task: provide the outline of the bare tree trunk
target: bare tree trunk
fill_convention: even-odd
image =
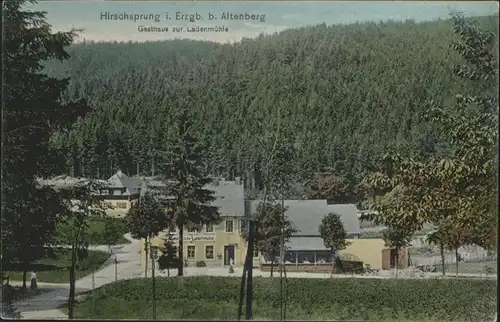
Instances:
[[[179,251],[179,256],[180,264],[178,268],[178,276],[183,276],[184,261],[183,250],[183,233],[184,233],[183,229],[184,229],[183,225],[180,225],[180,227],[178,227],[179,231],[179,248],[178,253]]]
[[[446,275],[445,270],[445,260],[444,247],[444,243],[441,242],[440,245],[441,265],[442,263],[442,273],[444,277]]]
[[[271,260],[271,264],[270,277],[273,277],[274,267],[274,261],[275,263],[274,259],[274,255]]]
[[[252,308],[253,304],[253,259],[254,239],[256,228],[253,221],[251,221],[249,227],[251,233],[249,236],[249,246],[247,250],[246,263],[247,268],[246,299],[246,303],[245,314],[246,320],[252,320],[253,318]]]
[[[247,273],[247,265],[246,260],[244,266],[244,267],[241,279],[240,286],[239,303],[238,308],[238,312],[237,314],[238,318],[236,319],[240,320],[243,312],[243,302],[245,294],[246,275]]]
[[[147,278],[148,266],[148,249],[149,247],[148,243],[148,239],[146,236],[145,241],[145,249],[144,247],[145,255],[145,278]]]
[[[331,257],[332,265],[330,274],[330,278],[334,277],[333,276],[335,261],[334,252],[333,254],[333,249],[331,249]]]
[[[459,247],[455,248],[456,265],[456,277],[458,277],[459,265],[459,257],[458,248]]]
[[[74,245],[73,244],[71,258],[71,263],[69,275],[70,288],[69,292],[68,311],[68,316],[69,320],[74,318],[74,313],[75,291],[75,278],[76,256],[76,246]]]
[[[399,261],[399,249],[396,249],[396,264],[395,262],[396,270],[396,279],[398,279],[398,275]]]
[[[252,292],[252,282],[251,284],[253,265],[253,247],[254,225],[251,219],[248,223],[248,245],[244,265],[243,271],[241,279],[239,299],[237,317],[238,320],[240,320],[243,312],[243,303],[245,295],[245,284],[247,287],[247,299],[246,316],[251,316]],[[248,279],[251,283],[246,283]]]

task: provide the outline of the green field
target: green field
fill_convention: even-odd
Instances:
[[[96,245],[101,245],[105,244],[103,237],[105,226],[107,221],[114,220],[118,222],[122,235],[118,240],[116,244],[127,244],[131,242],[123,236],[127,233],[125,226],[124,220],[119,218],[103,218],[95,217],[90,219],[89,224],[87,241],[91,244]]]
[[[492,317],[496,311],[496,281],[482,280],[441,280],[437,279],[421,280],[349,279],[290,279],[288,282],[287,319],[318,320],[439,321],[486,321]],[[182,319],[225,320],[236,319],[239,289],[239,278],[227,277],[210,277],[158,278],[156,283],[157,319]],[[95,291],[95,302],[89,295],[76,306],[76,318],[118,319],[152,319],[152,292],[151,279],[135,279],[109,284]],[[280,316],[280,307],[279,278],[254,278],[254,319],[259,320],[267,319],[278,320]]]
[[[489,266],[491,270],[489,273],[490,276],[496,275],[497,269],[497,261],[486,261],[481,262],[459,262],[458,267],[458,274],[467,273],[482,274],[486,275],[487,269],[484,267]],[[445,266],[445,270],[447,275],[455,275],[457,270],[456,269],[456,263],[446,263]],[[438,272],[442,272],[442,267],[439,263],[435,266]]]
[[[70,264],[70,249],[64,249],[60,250],[55,250],[53,256],[46,256],[40,260],[30,265],[27,276],[28,287],[30,282],[30,271],[34,270],[36,273],[38,282],[55,283],[65,283],[69,282],[69,272],[68,268]],[[76,280],[91,273],[92,269],[97,270],[102,266],[108,257],[107,252],[95,251],[89,251],[88,257],[77,265],[76,276]],[[20,269],[18,264],[12,264],[9,266],[3,266],[4,274],[10,274],[10,281],[22,281],[23,277],[23,273]]]

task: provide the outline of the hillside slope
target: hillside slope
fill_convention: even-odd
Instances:
[[[204,143],[212,172],[228,176],[259,172],[271,133],[276,126],[278,112],[281,119],[282,138],[293,146],[293,160],[290,165],[301,180],[311,177],[314,172],[328,168],[358,179],[370,169],[378,157],[394,148],[404,154],[421,156],[446,153],[446,139],[440,136],[438,128],[420,121],[419,114],[428,102],[453,104],[455,93],[474,90],[474,84],[467,84],[452,73],[460,58],[450,47],[453,37],[452,25],[447,21],[419,23],[408,21],[404,23],[395,22],[329,26],[321,25],[296,29],[231,45],[227,45],[181,40],[147,43],[81,44],[70,47],[71,59],[66,63],[51,62],[46,66],[49,74],[72,79],[66,98],[87,98],[94,110],[90,116],[76,124],[72,132],[54,136],[54,145],[63,149],[69,158],[68,168],[90,176],[107,177],[116,165],[128,173],[150,174],[160,151],[165,150],[173,112],[184,107],[190,108],[198,121],[196,134]],[[496,30],[497,16],[478,19],[491,30]]]

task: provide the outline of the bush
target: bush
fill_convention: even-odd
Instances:
[[[196,264],[197,267],[206,267],[206,265],[205,261],[201,260],[203,261],[197,261]]]
[[[493,266],[492,268],[490,265],[485,265],[483,268],[484,273],[487,275],[493,274],[494,272]]]
[[[288,279],[288,306],[290,310],[288,315],[290,319],[313,319],[329,320],[333,319],[372,320],[401,320],[486,321],[496,313],[496,281],[490,280],[453,279],[398,280],[388,279]],[[169,315],[170,319],[189,318],[218,319],[222,308],[221,303],[233,303],[238,298],[240,278],[204,276],[203,277],[157,278],[157,297],[168,303],[186,302],[186,306],[178,309],[178,315]],[[98,299],[104,297],[107,302],[102,303],[103,309],[112,302],[127,303],[125,307],[139,305],[152,294],[150,280],[136,279],[106,285],[96,291]],[[268,314],[279,311],[280,304],[279,279],[254,278],[254,299],[256,309],[263,310]],[[213,315],[196,311],[190,303],[201,303],[203,307],[213,306]],[[113,318],[135,318],[138,313],[131,310]],[[254,317],[267,319],[274,316],[259,316]]]
[[[174,269],[179,267],[180,263],[179,259],[170,257],[164,254],[162,254],[158,259],[158,263],[160,271],[161,270],[170,269]]]

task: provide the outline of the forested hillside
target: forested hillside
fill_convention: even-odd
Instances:
[[[268,142],[280,119],[281,137],[291,145],[293,154],[289,166],[301,182],[326,169],[357,181],[371,169],[378,158],[392,148],[407,156],[445,155],[447,143],[435,126],[420,120],[419,115],[428,102],[451,104],[456,93],[465,93],[475,85],[455,76],[452,70],[462,60],[450,47],[453,37],[453,29],[449,21],[418,23],[408,21],[404,23],[395,22],[329,26],[321,25],[291,30],[230,45],[182,40],[144,43],[90,43],[74,45],[68,49],[72,58],[63,63],[52,62],[45,66],[50,76],[71,77],[67,99],[86,98],[94,111],[78,122],[70,132],[60,133],[53,138],[54,146],[66,154],[68,173],[107,178],[117,166],[130,175],[138,173],[145,175],[154,173],[156,158],[168,149],[168,138],[174,111],[188,106],[197,121],[197,136],[203,143],[212,174],[228,176],[259,177]],[[498,17],[479,18],[480,24],[491,30],[497,30]]]

